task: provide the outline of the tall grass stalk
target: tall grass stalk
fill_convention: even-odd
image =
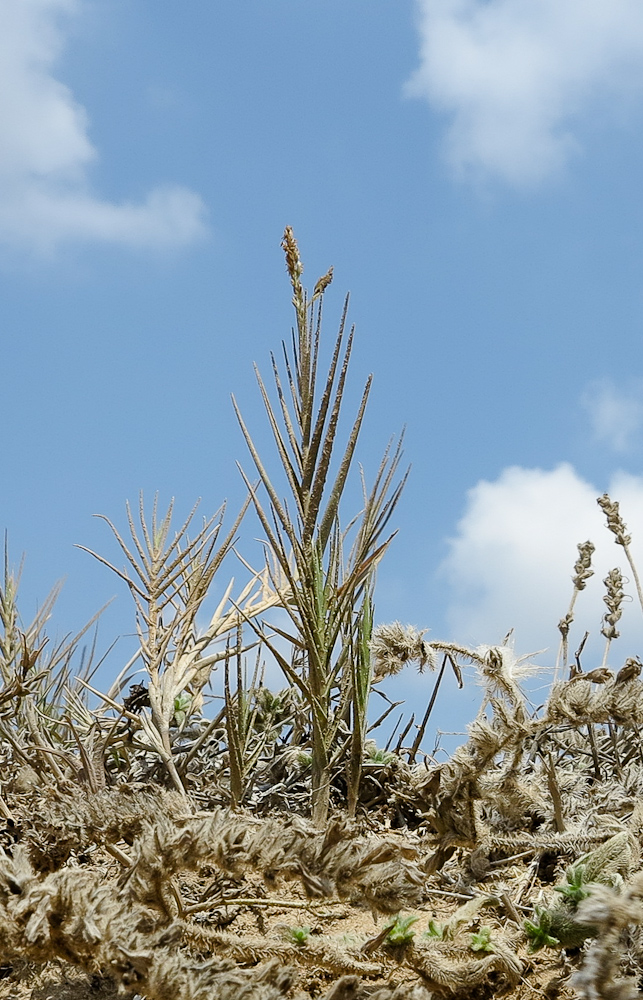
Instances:
[[[283,372],[271,358],[278,405],[274,407],[259,371],[255,373],[287,486],[288,497],[283,501],[235,402],[239,422],[267,500],[252,489],[252,498],[270,550],[287,582],[288,592],[283,591],[283,603],[296,632],[285,636],[304,654],[303,669],[294,668],[273,644],[269,645],[289,681],[299,689],[310,714],[312,737],[312,811],[314,823],[324,824],[329,806],[331,753],[352,698],[353,674],[351,651],[357,648],[363,602],[369,594],[374,572],[392,537],[383,535],[405,481],[394,482],[401,455],[400,447],[385,452],[372,489],[363,488],[363,509],[351,523],[353,543],[347,556],[343,555],[348,536],[339,526],[339,509],[353,461],[371,385],[371,376],[367,381],[356,416],[340,454],[336,457],[338,427],[355,330],[346,335],[347,297],[329,366],[323,377],[319,373],[322,303],[325,292],[332,279],[332,268],[316,284],[310,301],[302,284],[303,266],[291,227],[286,228],[282,244],[293,291],[296,324],[290,353],[284,344]]]

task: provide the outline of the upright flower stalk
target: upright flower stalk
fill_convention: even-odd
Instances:
[[[630,547],[631,543],[631,535],[627,532],[627,527],[620,513],[618,501],[613,501],[606,492],[596,500],[606,516],[608,529],[614,534],[616,544],[620,545],[623,549],[631,569],[641,607],[643,611],[643,593],[638,573],[632,555]]]
[[[567,614],[559,621],[558,628],[561,634],[561,641],[556,666],[556,674],[560,665],[565,669],[568,661],[568,640],[570,628],[573,621],[575,604],[579,593],[586,588],[587,581],[594,573],[591,564],[592,556],[595,550],[594,544],[590,540],[578,544],[578,558],[574,566],[573,585],[573,591]]]

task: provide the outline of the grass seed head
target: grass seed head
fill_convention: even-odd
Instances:
[[[302,274],[304,269],[300,256],[298,245],[294,235],[292,227],[286,226],[281,244],[285,254],[287,269],[293,283],[297,282]]]

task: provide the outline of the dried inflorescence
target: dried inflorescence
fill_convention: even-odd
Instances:
[[[595,550],[595,545],[589,540],[583,543],[579,543],[577,547],[579,554],[578,558],[574,566],[573,582],[575,590],[582,591],[586,586],[588,579],[593,575],[594,571],[591,566],[592,557]]]
[[[598,504],[606,515],[608,529],[614,534],[616,543],[624,547],[628,546],[631,542],[631,537],[627,531],[627,527],[621,515],[618,501],[613,501],[607,493],[596,499]]]
[[[370,645],[375,681],[398,673],[410,662],[416,662],[422,671],[427,665],[431,669],[435,669],[435,653],[423,638],[425,631],[419,631],[411,625],[404,626],[399,621],[391,624],[381,625],[374,629]]]
[[[620,634],[616,627],[616,625],[622,616],[622,605],[625,598],[623,577],[619,568],[611,569],[603,582],[607,588],[603,599],[608,610],[604,616],[601,633],[609,641],[616,639]]]
[[[602,683],[596,683],[590,674],[577,676],[570,682],[555,684],[545,708],[544,720],[549,724],[567,722],[577,726],[590,723],[605,724],[614,721],[620,725],[638,728],[643,722],[643,683],[639,680],[636,670],[629,670],[605,681],[601,676]]]

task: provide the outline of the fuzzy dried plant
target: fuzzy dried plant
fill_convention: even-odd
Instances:
[[[623,978],[620,974],[620,963],[623,952],[620,943],[623,932],[629,924],[643,925],[643,878],[640,873],[628,885],[619,890],[605,886],[594,886],[589,897],[580,903],[578,909],[578,918],[586,924],[594,926],[597,930],[596,939],[586,954],[581,968],[572,978],[573,985],[582,1000],[633,1000],[640,996],[637,980],[630,978]]]
[[[374,665],[374,680],[378,681],[388,676],[397,674],[410,662],[416,662],[421,671],[428,665],[431,670],[435,669],[435,652],[423,638],[427,630],[419,631],[411,625],[404,626],[397,621],[390,624],[380,625],[374,629],[370,647]]]
[[[321,832],[302,819],[265,818],[222,810],[194,815],[183,796],[157,788],[125,785],[93,795],[71,792],[40,796],[34,789],[31,812],[34,821],[22,843],[14,844],[9,853],[0,848],[0,962],[23,960],[41,963],[61,958],[94,974],[111,975],[124,993],[136,991],[152,1000],[163,1000],[176,995],[193,1000],[243,996],[259,1000],[285,995],[294,983],[287,966],[323,966],[338,975],[377,975],[381,968],[341,939],[318,937],[304,949],[257,937],[211,931],[194,923],[194,914],[235,904],[235,894],[214,889],[190,907],[184,895],[182,873],[199,870],[203,864],[237,878],[247,870],[259,873],[271,891],[291,880],[298,882],[311,900],[344,899],[390,915],[419,904],[424,894],[425,879],[413,860],[414,848],[401,836],[363,836],[344,820],[335,819]],[[116,879],[102,867],[67,863],[70,856],[98,847],[107,849],[118,863],[121,872]],[[240,902],[266,904],[265,897],[252,882],[251,897]],[[236,963],[265,963],[254,970],[241,970]],[[210,957],[203,961],[194,958],[205,951]]]
[[[178,996],[190,1000],[236,1000],[239,996],[253,1000],[277,1000],[290,992],[294,978],[291,970],[274,961],[252,970],[242,970],[231,961],[215,957],[201,962],[181,948],[181,926],[154,907],[154,898],[143,903],[131,897],[127,885],[121,889],[111,881],[101,879],[98,873],[69,868],[39,878],[33,872],[24,851],[17,847],[13,857],[0,856],[0,911],[3,929],[0,951],[3,963],[23,959],[40,964],[61,959],[85,969],[89,974],[111,975],[123,994],[143,993],[149,1000],[173,1000]]]

